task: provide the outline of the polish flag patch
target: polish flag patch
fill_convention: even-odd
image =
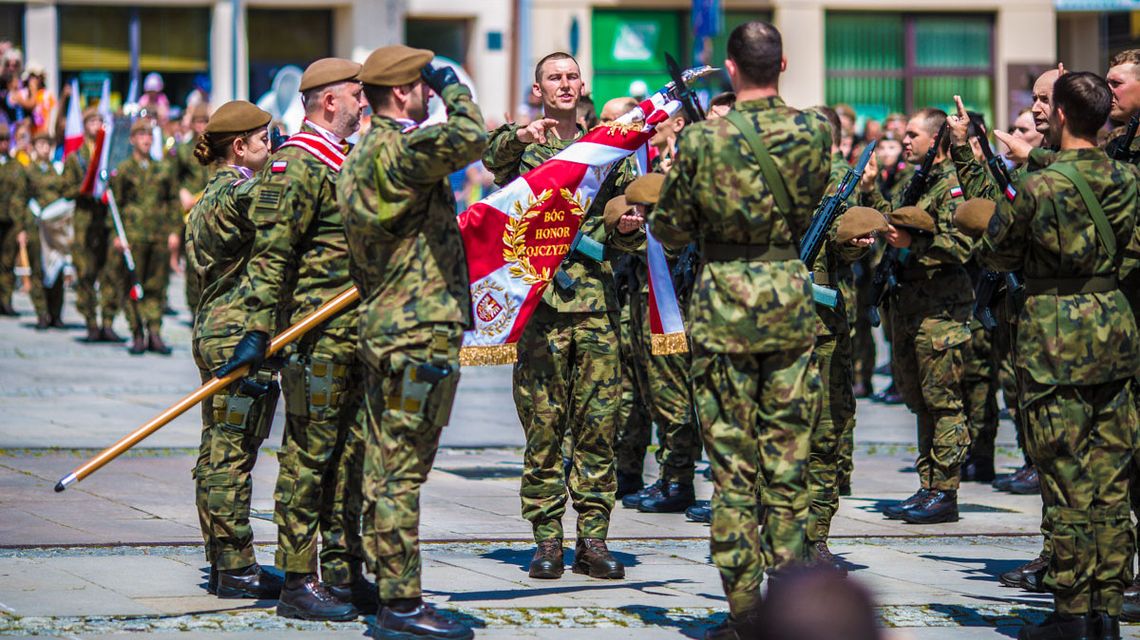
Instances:
[[[959,186],[955,186],[950,189],[950,196],[953,198],[961,198],[963,195],[963,189]]]
[[[271,173],[277,174],[280,173],[284,173],[287,167],[288,161],[275,161],[271,163]]]

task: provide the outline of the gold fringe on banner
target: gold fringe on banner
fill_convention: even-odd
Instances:
[[[465,346],[460,349],[460,366],[487,366],[511,364],[515,363],[517,359],[517,346],[513,344],[482,346]]]
[[[652,355],[667,355],[681,353],[685,353],[689,351],[689,347],[686,334],[683,332],[663,334],[653,334],[651,337],[651,351]]]

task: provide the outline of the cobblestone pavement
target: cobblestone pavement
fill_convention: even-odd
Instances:
[[[42,333],[32,330],[27,296],[16,296],[22,319],[0,319],[0,635],[60,638],[360,638],[367,632],[366,620],[333,625],[277,619],[269,602],[220,601],[207,594],[190,473],[200,428],[196,410],[184,415],[123,457],[61,494],[51,492],[60,477],[194,388],[198,378],[189,353],[189,330],[174,286],[170,300],[180,314],[167,318],[166,333],[175,355],[131,357],[119,346],[81,344],[82,327]],[[707,527],[686,522],[682,516],[643,514],[618,507],[613,516],[611,547],[628,568],[625,581],[600,581],[569,573],[559,581],[532,581],[525,572],[532,550],[528,524],[518,515],[522,436],[510,399],[510,368],[465,369],[458,404],[423,497],[424,585],[429,601],[475,627],[480,638],[694,638],[725,615],[719,579],[708,558]],[[995,576],[1037,554],[1040,498],[999,493],[984,484],[968,483],[961,490],[961,522],[921,528],[883,519],[879,509],[914,492],[914,421],[903,409],[860,402],[853,496],[844,499],[834,523],[832,548],[854,567],[850,577],[871,589],[889,640],[1016,637],[1018,626],[1044,618],[1050,604],[1048,596],[1000,587]],[[270,563],[276,534],[271,518],[276,459],[270,445],[254,469],[254,529],[260,560]],[[1019,463],[1010,424],[1004,422],[999,433],[999,463],[1009,469]],[[707,499],[712,487],[698,479],[698,495]],[[1126,637],[1140,637],[1140,629],[1129,626]],[[652,480],[655,466],[649,458],[646,478]]]

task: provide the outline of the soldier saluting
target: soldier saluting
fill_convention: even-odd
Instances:
[[[651,230],[665,245],[678,249],[697,239],[702,245],[702,262],[689,310],[693,348],[692,377],[705,446],[714,476],[710,553],[720,572],[730,609],[728,622],[707,632],[706,638],[742,638],[756,622],[764,570],[801,559],[809,500],[806,472],[811,430],[820,402],[820,376],[811,358],[816,326],[808,268],[799,259],[796,246],[829,182],[831,136],[825,118],[788,107],[778,93],[778,78],[786,66],[780,33],[769,23],[753,22],[737,27],[728,38],[726,66],[738,101],[726,117],[691,125],[681,142],[674,165],[668,175],[657,208],[650,214]],[[756,503],[758,493],[767,511],[761,536]],[[758,492],[758,476],[766,485]]]
[[[469,92],[450,68],[431,68],[432,52],[398,45],[376,49],[365,61],[359,76],[373,113],[372,126],[345,163],[338,187],[351,259],[350,268],[363,300],[359,317],[359,350],[366,374],[365,412],[366,420],[364,538],[369,567],[375,573],[380,592],[376,623],[382,636],[462,639],[474,636],[470,629],[439,616],[422,598],[418,525],[420,489],[432,465],[443,426],[447,425],[459,378],[459,353],[463,331],[471,326],[471,306],[464,248],[455,214],[455,199],[446,177],[478,159],[486,144],[486,125]],[[427,118],[427,102],[433,92],[441,97],[448,111],[445,124],[418,126]]]

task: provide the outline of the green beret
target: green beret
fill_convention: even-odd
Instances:
[[[154,124],[149,118],[138,118],[131,124],[130,133],[132,136],[137,133],[145,132],[152,133]]]
[[[611,228],[617,224],[621,217],[631,211],[631,206],[628,201],[626,196],[622,195],[613,198],[608,201],[605,207],[603,215],[604,224]]]
[[[957,229],[971,238],[978,238],[984,235],[996,208],[995,202],[984,198],[973,198],[959,205],[955,211],[953,221]]]
[[[244,100],[235,100],[224,104],[210,117],[205,129],[207,133],[216,134],[243,133],[267,126],[272,118],[271,114]]]
[[[888,221],[891,225],[931,234],[935,232],[934,220],[926,211],[916,206],[909,206],[896,209],[888,214]]]
[[[665,178],[664,174],[658,173],[650,173],[639,177],[635,180],[626,188],[625,195],[629,203],[634,204],[653,205],[658,202]]]
[[[840,216],[837,222],[836,240],[840,243],[845,243],[855,238],[866,236],[872,233],[887,231],[887,225],[886,218],[878,211],[872,208],[860,206],[848,208],[844,214]]]
[[[393,45],[378,48],[367,57],[362,66],[358,79],[365,84],[391,87],[409,84],[420,78],[421,71],[436,55],[430,50],[413,48],[402,45]]]
[[[339,58],[322,58],[310,64],[303,73],[299,89],[301,92],[331,84],[355,79],[361,68],[361,65],[350,60]]]

